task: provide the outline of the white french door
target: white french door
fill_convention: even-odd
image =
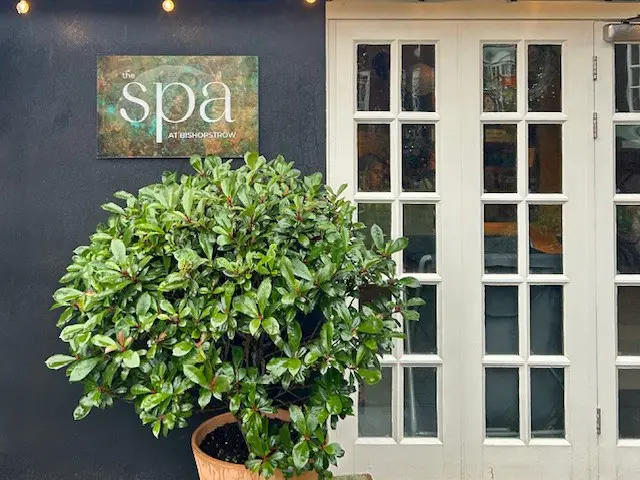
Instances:
[[[603,24],[595,23],[595,50],[599,63],[595,94],[599,129],[595,145],[596,157],[596,195],[598,338],[598,395],[601,423],[599,472],[602,480],[634,480],[640,478],[640,43],[607,44],[603,39]]]
[[[415,293],[427,300],[419,322],[404,327],[406,334],[383,359],[383,382],[358,392],[356,417],[341,423],[335,437],[346,449],[339,473],[371,473],[375,480],[484,479],[488,480],[597,479],[596,388],[596,332],[593,242],[594,183],[592,125],[593,99],[592,66],[593,36],[592,22],[378,21],[339,20],[331,25],[328,87],[330,92],[328,181],[335,186],[347,183],[346,195],[358,203],[358,218],[366,224],[378,223],[389,237],[407,236],[410,246],[396,257],[398,274],[416,276],[422,285]],[[376,292],[362,292],[362,302]]]

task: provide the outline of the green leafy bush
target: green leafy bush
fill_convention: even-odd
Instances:
[[[247,467],[268,477],[278,468],[288,477],[314,468],[323,479],[332,477],[326,469],[344,453],[338,444],[328,442],[328,427],[353,412],[352,396],[359,381],[374,384],[382,378],[378,354],[392,347],[392,339],[401,336],[398,317],[415,321],[419,315],[409,307],[422,305],[421,299],[405,299],[405,288],[418,286],[413,278],[396,279],[392,254],[406,247],[405,238],[384,242],[380,227],[371,228],[373,247],[365,247],[363,225],[353,221],[355,207],[323,184],[321,174],[304,177],[281,157],[268,162],[256,154],[246,154],[244,166],[234,170],[229,162],[213,157],[191,159],[194,175],[164,174],[162,183],[141,188],[137,197],[122,191],[114,195],[127,203],[124,207],[112,202],[102,206],[112,214],[105,225],[99,225],[88,246],[78,247],[55,295],[55,306],[64,308],[58,322],[62,340],[69,344],[71,355],[54,355],[45,362],[52,369],[66,368],[70,382],[83,382],[85,389],[73,416],[81,420],[95,407],[105,408],[118,399],[132,402],[143,423],[151,425],[154,436],[185,425],[196,403],[202,408],[224,407],[237,416],[251,453]],[[289,409],[292,422],[276,431],[264,415],[280,408]],[[384,295],[369,304],[356,306],[361,289],[371,286],[384,289]]]

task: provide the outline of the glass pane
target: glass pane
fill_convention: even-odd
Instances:
[[[615,127],[616,135],[616,189],[617,193],[640,193],[640,125],[618,125]]]
[[[528,99],[529,111],[534,112],[558,112],[562,111],[562,49],[561,45],[528,45]]]
[[[531,285],[530,290],[530,353],[533,355],[563,355],[563,287],[559,285]]]
[[[562,205],[529,205],[529,258],[530,262],[529,267],[530,273],[544,273],[559,274],[563,272],[562,220]]]
[[[553,124],[530,124],[529,129],[528,154],[529,188],[529,193],[562,193],[562,126]]]
[[[402,45],[402,84],[401,88],[402,100],[402,111],[435,112],[435,45]]]
[[[640,287],[634,286],[621,286],[617,288],[617,325],[618,351],[619,355],[640,355]]]
[[[485,273],[501,273],[510,274],[518,272],[518,263],[517,254],[518,250],[517,215],[517,206],[512,204],[486,204],[484,207],[484,251]]]
[[[637,99],[637,90],[640,86],[639,78],[636,73],[640,67],[639,53],[640,51],[640,44],[614,44],[615,60],[615,100],[617,112],[632,112],[640,110]]]
[[[516,64],[517,54],[516,45],[484,45],[483,50],[483,108],[485,112],[513,112],[517,111],[517,73]]]
[[[618,205],[616,208],[616,214],[617,220],[616,225],[617,247],[617,267],[618,273],[625,274],[636,274],[640,273],[640,206],[636,205]]]
[[[640,370],[634,369],[620,369],[618,372],[618,399],[619,405],[618,420],[619,438],[626,439],[640,439]]]
[[[404,435],[407,437],[437,437],[437,368],[425,368],[409,367],[404,369]]]
[[[484,184],[484,191],[490,193],[513,193],[517,192],[517,125],[513,124],[485,124],[483,138]]]
[[[437,285],[421,285],[418,289],[408,289],[408,297],[420,297],[427,303],[417,309],[420,314],[420,319],[417,321],[405,321],[405,331],[406,337],[404,341],[404,345],[405,353],[412,354],[437,354]]]
[[[519,374],[517,368],[486,368],[485,387],[486,437],[518,438],[520,429],[519,402]]]
[[[385,241],[389,240],[391,233],[391,204],[387,203],[360,203],[358,206],[358,221],[364,223],[367,227],[364,233],[366,238],[365,241],[368,247],[372,246],[372,241],[370,231],[372,225],[376,224],[383,230],[385,237]]]
[[[384,367],[382,370],[382,380],[374,385],[361,384],[358,393],[358,433],[360,437],[392,437],[392,412],[391,408],[392,388],[392,368]]]
[[[390,45],[368,45],[364,44],[357,47],[357,67],[358,71],[357,84],[357,105],[358,111],[390,111]]]
[[[387,124],[358,124],[358,190],[364,192],[377,192],[390,191],[390,126]]]
[[[435,192],[436,169],[435,146],[435,125],[430,124],[412,125],[402,125],[402,185],[403,191],[412,191]]]
[[[403,252],[404,272],[415,273],[434,273],[436,270],[436,207],[432,204],[405,204],[403,207],[403,235],[409,239],[409,243],[407,247]]]
[[[518,345],[518,286],[485,286],[485,302],[484,306],[485,322],[485,352],[488,354],[518,354],[519,350]]]
[[[564,402],[564,368],[531,368],[531,432],[532,438],[561,438],[565,437]]]

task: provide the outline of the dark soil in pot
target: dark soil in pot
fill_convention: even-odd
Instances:
[[[249,454],[248,448],[238,423],[231,423],[217,428],[211,432],[207,434],[200,446],[201,451],[214,458],[231,463],[238,464],[243,464],[248,460]],[[285,422],[278,420],[269,420],[270,430],[275,429],[277,432]]]

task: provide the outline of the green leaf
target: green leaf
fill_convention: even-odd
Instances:
[[[402,250],[406,248],[408,244],[408,238],[404,237],[400,237],[400,238],[393,240],[387,249],[387,253],[392,254]]]
[[[80,420],[86,417],[90,412],[92,408],[89,406],[79,405],[74,409],[73,416],[74,420]]]
[[[57,370],[66,366],[76,360],[76,358],[68,355],[57,354],[48,358],[45,363],[48,369]]]
[[[374,244],[377,249],[381,250],[384,246],[384,234],[382,228],[380,227],[376,224],[374,224],[371,228],[371,236]]]
[[[104,348],[110,347],[114,349],[118,349],[120,347],[118,343],[114,340],[104,335],[94,335],[91,340],[92,344],[99,347]]]
[[[132,394],[137,396],[139,395],[151,393],[151,390],[143,385],[138,384],[134,385],[130,388],[131,395]]]
[[[239,296],[234,299],[233,303],[233,307],[237,310],[250,317],[255,318],[260,317],[259,312],[256,303],[252,298],[245,296]]]
[[[173,356],[180,357],[184,356],[190,352],[193,348],[193,344],[191,342],[183,341],[176,344],[173,348]]]
[[[287,325],[288,342],[292,350],[298,350],[301,341],[302,335],[300,324],[294,320]]]
[[[260,329],[261,323],[260,319],[256,318],[256,319],[251,320],[249,324],[249,328],[251,335],[255,336],[256,334]]]
[[[229,411],[235,415],[238,411],[240,407],[241,403],[241,399],[240,395],[234,395],[230,398],[229,407]]]
[[[333,322],[327,322],[322,326],[320,334],[321,343],[325,351],[330,351],[332,346],[334,330]]]
[[[280,327],[276,319],[272,317],[270,317],[262,321],[262,326],[266,333],[272,336],[277,335],[280,333]]]
[[[65,287],[59,289],[55,292],[53,296],[54,300],[58,303],[65,304],[68,302],[76,299],[83,295],[83,292],[72,288]]]
[[[190,218],[192,214],[193,198],[193,190],[189,188],[185,188],[182,198],[182,204],[184,213]]]
[[[69,379],[70,382],[77,382],[82,380],[101,362],[101,357],[94,357],[77,361],[71,368]]]
[[[342,403],[340,397],[337,395],[331,395],[327,401],[326,408],[327,406],[327,410],[330,414],[334,414],[336,415],[341,413],[342,409]]]
[[[287,370],[287,366],[288,358],[272,358],[267,365],[267,369],[274,377],[278,378],[282,376]]]
[[[382,374],[380,370],[362,369],[358,369],[358,373],[367,385],[373,385],[379,382],[382,378]]]
[[[152,427],[152,432],[155,437],[158,438],[159,436],[162,425],[162,422],[159,420],[157,420],[153,422]]]
[[[268,277],[261,282],[257,292],[258,305],[260,313],[264,314],[268,303],[269,298],[271,294],[272,288],[271,280]]]
[[[376,317],[369,317],[362,323],[358,327],[358,331],[364,333],[372,334],[376,334],[380,332],[384,326],[382,320]]]
[[[125,213],[124,209],[120,206],[113,202],[109,202],[100,206],[104,210],[112,213],[124,215]]]
[[[114,261],[119,265],[124,265],[126,258],[126,248],[122,240],[118,239],[113,239],[110,246],[110,250],[113,256]]]
[[[151,297],[149,293],[145,292],[139,297],[136,306],[136,314],[139,316],[144,316],[149,311],[151,304]]]
[[[397,282],[401,285],[406,287],[415,289],[420,287],[420,284],[418,280],[412,277],[403,277]]]
[[[131,369],[139,367],[140,363],[140,359],[139,355],[136,351],[128,350],[122,353],[123,363],[126,367]]]
[[[302,363],[300,359],[296,358],[289,358],[286,363],[286,366],[290,373],[294,376],[299,372],[302,366]]]
[[[223,393],[229,391],[231,387],[231,383],[229,378],[225,376],[215,376],[213,390],[216,393]]]
[[[183,365],[183,372],[188,379],[204,388],[209,388],[206,378],[202,370],[198,368],[193,365]]]
[[[294,275],[305,280],[312,282],[315,281],[311,273],[306,265],[298,259],[294,258],[291,263],[293,269]]]
[[[305,467],[308,461],[309,457],[309,445],[306,440],[302,440],[295,445],[293,449],[293,460],[295,468],[301,469]]]
[[[292,424],[297,431],[303,434],[306,433],[306,422],[302,410],[299,406],[295,405],[290,405],[289,409],[290,417]]]
[[[148,411],[158,406],[164,401],[172,395],[167,392],[160,392],[148,395],[141,401],[140,408],[145,411]]]
[[[203,410],[211,401],[212,396],[212,392],[211,391],[206,389],[202,389],[198,398],[198,403]]]

